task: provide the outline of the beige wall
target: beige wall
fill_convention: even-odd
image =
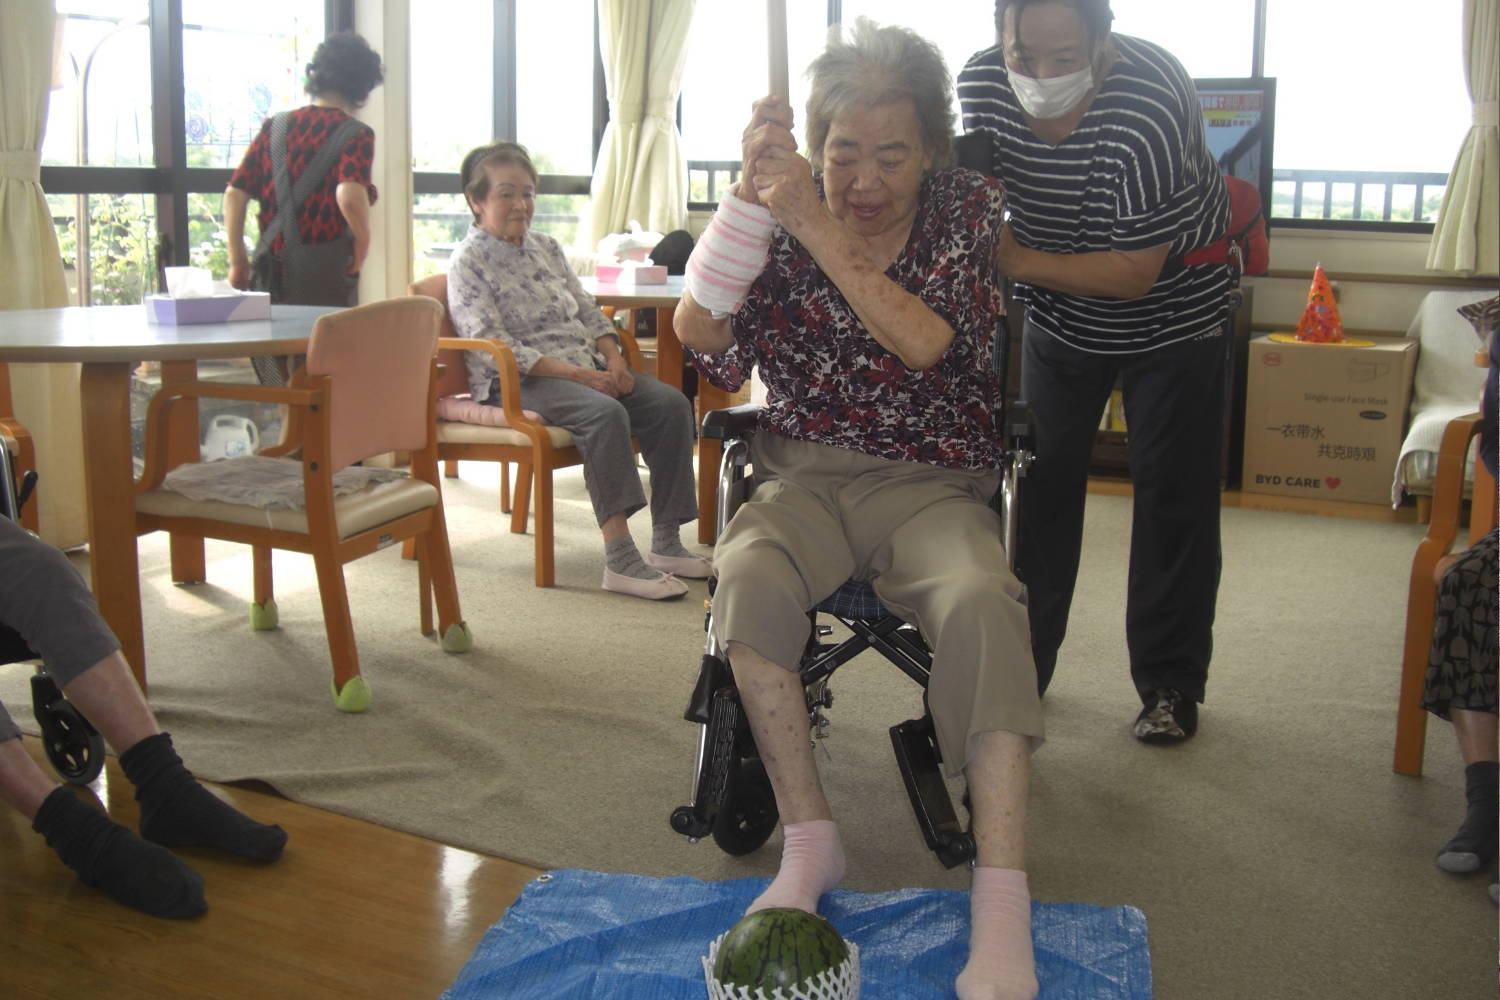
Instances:
[[[372,177],[380,196],[372,212],[372,245],[361,276],[359,294],[364,303],[404,294],[411,279],[412,201],[409,82],[409,0],[355,0],[355,28],[381,56],[385,67],[385,83],[374,91],[358,117],[376,131],[376,155]]]

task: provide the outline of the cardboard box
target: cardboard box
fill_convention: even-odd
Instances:
[[[1275,342],[1264,336],[1249,343],[1242,489],[1250,492],[1384,504],[1389,504],[1397,456],[1402,444],[1419,344],[1413,339],[1383,339],[1368,347]]]
[[[267,319],[271,316],[269,294],[264,292],[238,292],[230,295],[216,295],[207,297],[175,299],[164,295],[153,295],[145,297],[144,304],[149,322],[167,325],[186,325]]]

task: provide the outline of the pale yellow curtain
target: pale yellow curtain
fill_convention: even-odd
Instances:
[[[58,307],[69,304],[63,261],[39,179],[42,141],[45,133],[57,21],[54,0],[3,0],[0,4],[0,310]],[[36,496],[42,536],[65,548],[86,542],[87,524],[84,502],[78,367],[74,365],[11,365],[9,371],[16,416],[32,435],[40,481]]]
[[[1467,275],[1500,275],[1500,127],[1500,56],[1496,56],[1500,43],[1500,14],[1496,14],[1500,0],[1465,0],[1463,38],[1466,76],[1473,106],[1473,123],[1453,167],[1429,251],[1428,268]]]
[[[675,121],[695,0],[599,0],[600,42],[611,114],[592,180],[591,249],[607,234],[624,231],[633,218],[646,229],[664,233],[687,226],[687,170]]]

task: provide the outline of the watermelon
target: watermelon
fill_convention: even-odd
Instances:
[[[770,908],[745,916],[728,931],[720,943],[713,971],[715,978],[726,987],[744,987],[752,992],[759,987],[769,996],[777,986],[787,990],[826,971],[832,974],[849,956],[848,945],[832,924],[817,914],[790,908]]]

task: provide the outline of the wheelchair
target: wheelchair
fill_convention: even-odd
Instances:
[[[85,785],[95,780],[103,769],[105,758],[104,739],[76,707],[66,700],[56,682],[45,670],[45,666],[39,665],[31,681],[33,714],[40,728],[46,757],[61,779],[71,784]],[[37,478],[35,471],[29,471],[17,482],[8,450],[0,443],[0,516],[15,522],[34,489]],[[0,665],[40,659],[15,630],[0,622]]]
[[[890,728],[893,751],[924,840],[947,869],[973,861],[976,847],[971,830],[959,821],[941,772],[941,755],[926,698],[932,655],[917,629],[885,610],[868,584],[849,580],[808,614],[813,626],[799,663],[811,734],[822,737],[833,698],[827,682],[837,668],[869,648],[878,651],[923,689],[924,715]],[[670,827],[694,843],[709,835],[729,855],[745,855],[765,844],[780,818],[770,780],[758,754],[725,652],[712,630],[712,597],[717,580],[710,578],[705,651],[684,719],[698,726],[692,801],[671,811]],[[1008,337],[1002,320],[996,336],[995,359],[1000,376],[1003,454],[1001,486],[990,504],[1000,514],[1007,561],[1013,564],[1017,521],[1014,490],[1034,458],[1034,415],[1024,401],[1005,406],[1003,392]],[[753,476],[746,472],[760,407],[752,404],[709,412],[703,420],[703,436],[724,441],[716,515],[716,535],[754,491]],[[853,635],[840,642],[824,642],[834,628],[818,622],[820,612],[844,625]]]

